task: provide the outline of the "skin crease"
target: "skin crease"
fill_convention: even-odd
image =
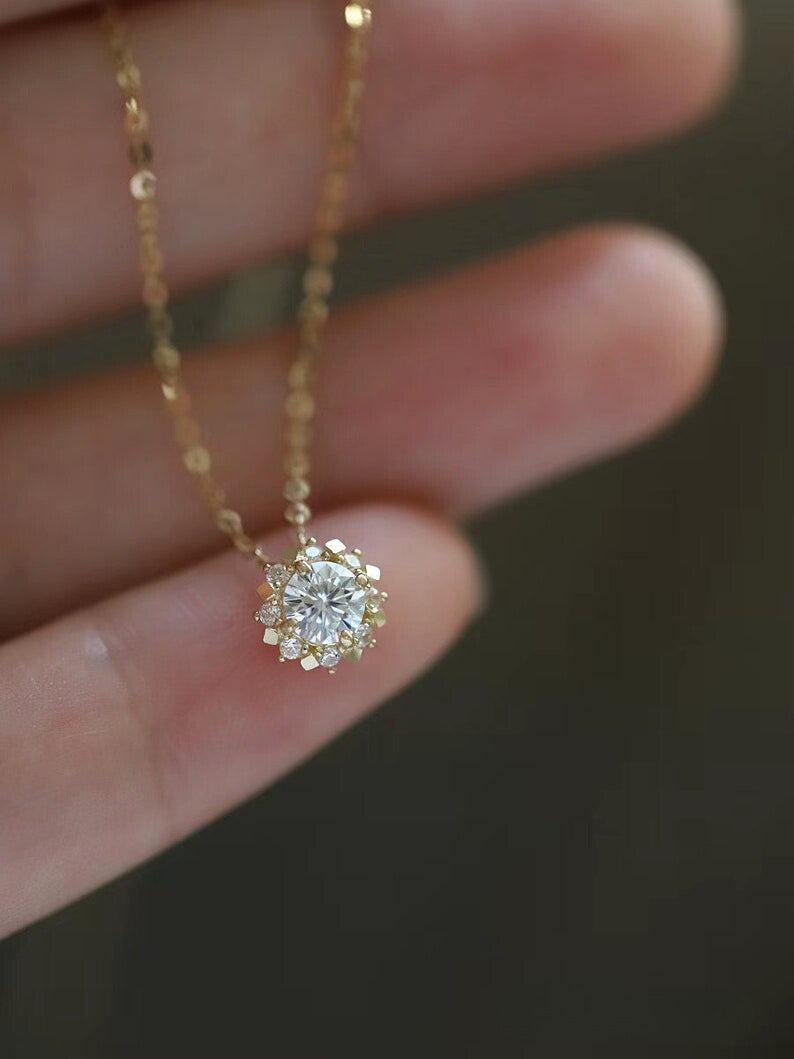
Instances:
[[[481,603],[480,579],[469,546],[432,511],[466,514],[643,437],[685,407],[709,375],[721,336],[720,302],[703,268],[675,242],[642,230],[614,227],[565,235],[518,254],[335,314],[320,401],[318,483],[319,518],[317,536],[340,536],[382,567],[391,604],[378,651],[332,679],[280,666],[251,619],[257,571],[229,550],[197,564],[197,556],[220,547],[171,448],[151,375],[138,368],[6,403],[0,421],[0,525],[6,642],[0,649],[0,932],[9,933],[131,867],[273,781],[423,670],[456,639]],[[737,18],[727,0],[455,0],[381,0],[360,170],[354,192],[358,223],[666,134],[698,117],[721,94],[736,51]],[[130,14],[153,117],[169,275],[178,287],[300,243],[315,195],[338,54],[331,1],[160,0]],[[94,20],[76,17],[0,29],[0,112],[6,156],[0,179],[0,341],[38,333],[135,301],[138,281],[118,98]],[[262,342],[199,355],[187,366],[211,446],[255,532],[277,523],[276,437],[289,335]],[[45,10],[18,0],[0,19]],[[266,547],[278,551],[286,537],[270,532]]]

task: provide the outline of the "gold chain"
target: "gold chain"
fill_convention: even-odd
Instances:
[[[308,251],[308,263],[303,278],[303,297],[300,305],[297,355],[289,373],[285,413],[287,419],[284,496],[287,502],[284,518],[294,526],[301,546],[307,542],[306,526],[312,514],[308,505],[311,443],[315,410],[315,384],[333,284],[333,275],[358,137],[372,15],[370,3],[346,3],[343,14],[349,31],[345,51],[341,99],[335,120],[319,204]],[[213,476],[211,455],[203,443],[200,427],[191,410],[191,400],[182,376],[180,354],[173,341],[173,319],[169,309],[169,292],[165,281],[156,198],[157,179],[152,166],[149,116],[142,99],[140,71],[133,59],[121,15],[115,3],[103,6],[102,24],[115,65],[117,82],[124,96],[124,119],[134,171],[129,187],[136,204],[140,265],[143,277],[142,295],[152,340],[152,359],[160,376],[163,396],[173,419],[174,434],[186,467],[195,480],[218,526],[240,552],[265,566],[271,561],[244,530],[239,512],[228,506],[225,491]]]

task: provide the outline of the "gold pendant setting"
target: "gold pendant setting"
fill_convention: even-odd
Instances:
[[[255,620],[265,626],[264,643],[279,648],[280,661],[298,661],[305,671],[323,668],[333,675],[342,660],[357,662],[361,660],[364,650],[376,646],[375,633],[387,622],[383,607],[388,596],[377,587],[381,575],[379,567],[364,563],[359,549],[348,550],[342,541],[335,539],[321,546],[314,537],[287,554],[284,561],[265,565],[265,581],[257,590],[262,603],[254,615]]]

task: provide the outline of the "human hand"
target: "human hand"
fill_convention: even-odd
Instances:
[[[391,620],[376,654],[330,680],[278,666],[251,624],[253,569],[222,547],[173,448],[152,372],[145,365],[7,403],[0,424],[4,646],[0,650],[0,933],[12,931],[132,866],[267,785],[426,668],[458,635],[479,604],[479,576],[467,545],[442,519],[468,515],[543,480],[641,439],[685,406],[709,374],[722,328],[718,299],[701,266],[683,249],[658,234],[618,226],[573,233],[466,272],[339,311],[330,328],[318,426],[315,508],[338,510],[314,523],[313,531],[359,543],[383,567]],[[737,32],[728,0],[380,0],[360,161],[352,198],[358,223],[407,210],[667,134],[700,115],[718,95],[730,69]],[[183,286],[300,245],[311,213],[323,153],[339,40],[333,31],[337,0],[269,0],[261,3],[164,0],[130,16],[152,115],[169,279]],[[0,95],[5,161],[0,193],[2,340],[10,342],[136,302],[138,283],[117,92],[95,18],[12,27],[10,20],[60,6],[56,0],[7,0],[0,17]],[[186,366],[198,409],[236,506],[276,550],[280,542],[280,411],[289,335],[200,353]]]

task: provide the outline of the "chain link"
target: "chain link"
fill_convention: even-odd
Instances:
[[[359,131],[372,16],[371,3],[354,2],[345,5],[344,16],[349,31],[345,50],[341,97],[334,123],[322,187],[302,283],[303,294],[298,315],[298,349],[289,373],[286,403],[285,519],[294,526],[300,544],[305,544],[311,512],[307,502],[310,494],[311,446],[315,408],[315,386],[334,279],[333,269],[338,253],[338,237],[343,223]],[[173,421],[174,435],[185,464],[213,515],[216,525],[241,553],[265,565],[271,560],[245,532],[239,512],[228,506],[225,492],[212,473],[212,460],[192,411],[190,397],[183,379],[180,354],[173,340],[173,324],[159,231],[156,178],[149,135],[150,119],[142,98],[140,72],[132,56],[125,27],[117,5],[108,4],[103,7],[102,25],[116,69],[116,79],[123,96],[124,120],[133,172],[129,186],[136,208],[140,268],[143,276],[142,295],[152,341],[152,360],[160,376],[162,392]]]

